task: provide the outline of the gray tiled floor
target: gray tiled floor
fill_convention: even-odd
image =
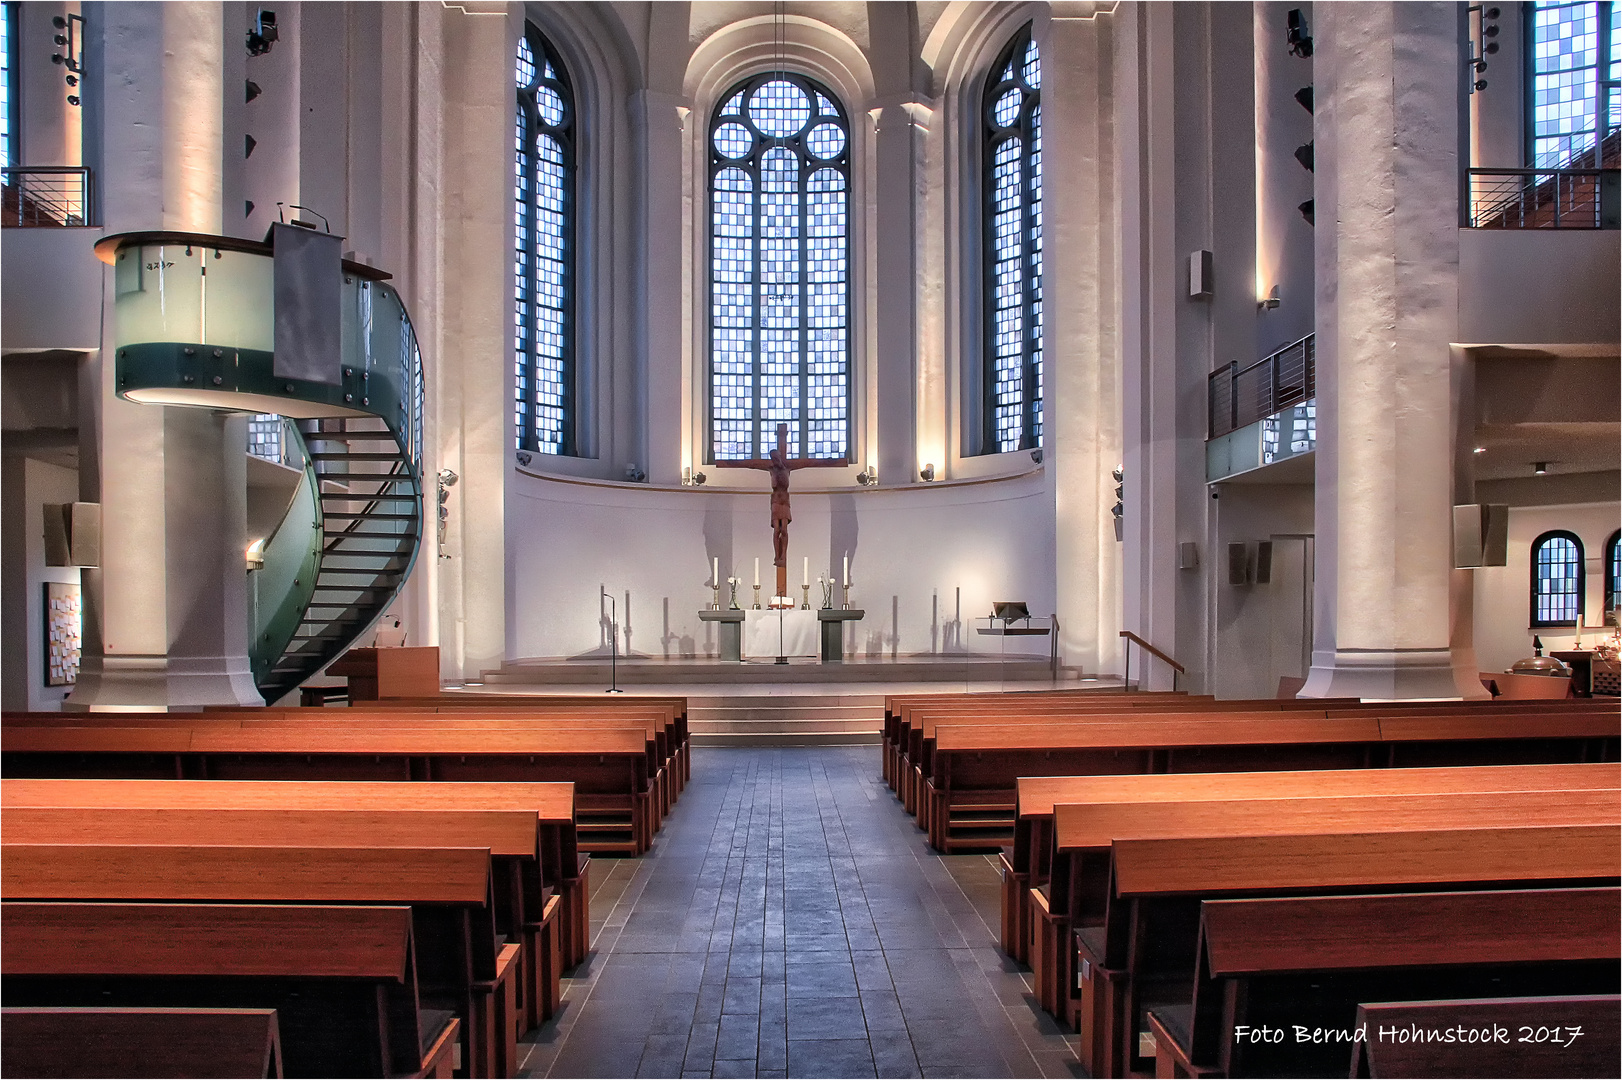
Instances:
[[[878,747],[698,748],[691,781],[648,855],[638,860],[593,860],[594,954],[565,983],[564,1007],[525,1050],[524,1076],[703,1077],[1068,1077],[1081,1075],[1071,1039],[1036,1006],[1025,974],[996,945],[998,898],[995,864],[984,856],[936,856],[880,778]]]

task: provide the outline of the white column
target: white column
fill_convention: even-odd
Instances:
[[[1121,460],[1119,291],[1116,282],[1116,154],[1111,117],[1114,106],[1112,55],[1120,14],[1101,14],[1088,18],[1054,16],[1041,40],[1042,76],[1044,259],[1044,467],[1054,502],[1056,608],[1061,622],[1060,647],[1064,663],[1091,673],[1119,670],[1121,615],[1121,545],[1115,540],[1110,510],[1114,495],[1108,472]]]
[[[1304,697],[1440,698],[1461,696],[1450,648],[1453,395],[1449,346],[1456,336],[1458,300],[1459,81],[1457,4],[1380,2],[1351,5],[1321,4],[1314,9],[1317,296],[1318,447],[1316,454],[1316,574],[1314,655]]]
[[[917,272],[914,229],[919,156],[931,109],[915,94],[905,92],[879,103],[876,139],[874,199],[886,210],[876,218],[876,303],[875,352],[877,432],[876,464],[881,484],[904,484],[919,481],[917,456],[915,386]]]
[[[685,466],[701,469],[705,433],[695,430],[693,444],[684,455],[683,421],[692,411],[693,382],[685,377],[684,342],[688,325],[682,261],[683,182],[685,126],[691,111],[686,98],[649,89],[632,94],[629,109],[643,167],[637,242],[640,259],[639,290],[643,298],[636,328],[641,392],[637,394],[643,451],[634,450],[636,439],[622,446],[624,435],[603,446],[646,456],[607,463],[609,476],[618,478],[624,465],[634,460],[655,484],[678,484]]]

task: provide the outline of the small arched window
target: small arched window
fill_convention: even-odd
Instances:
[[[724,93],[709,126],[710,266],[709,460],[766,457],[774,447],[777,424],[788,423],[790,457],[849,458],[850,310],[849,250],[850,144],[847,114],[831,93],[813,81],[797,74],[769,73],[752,77]]]
[[[1042,446],[1043,306],[1042,280],[1041,79],[1038,50],[1028,25],[1015,36],[993,66],[985,87],[982,105],[984,332],[984,409],[983,452],[1006,452]]]
[[[1603,625],[1614,626],[1618,624],[1618,605],[1622,598],[1619,594],[1619,585],[1622,585],[1622,529],[1612,533],[1607,543],[1605,552],[1604,602]]]
[[[1575,625],[1582,615],[1584,587],[1584,558],[1581,540],[1575,534],[1565,531],[1551,531],[1538,536],[1531,548],[1531,627],[1554,627]]]
[[[527,23],[518,47],[516,67],[515,228],[515,389],[516,446],[522,450],[565,455],[575,454],[575,108],[569,79],[555,52],[534,25]]]

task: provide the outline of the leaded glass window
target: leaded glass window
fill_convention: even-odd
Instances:
[[[1622,103],[1618,99],[1618,79],[1622,69],[1622,6],[1611,2],[1552,2],[1541,0],[1529,5],[1528,32],[1532,124],[1530,134],[1532,164],[1538,168],[1599,167],[1599,158],[1615,159],[1614,135],[1622,119]],[[1612,145],[1600,147],[1609,138]]]
[[[1582,543],[1574,534],[1562,531],[1544,533],[1534,541],[1532,548],[1532,589],[1531,626],[1536,627],[1573,625],[1581,616],[1583,604],[1584,575]]]
[[[850,289],[849,264],[850,143],[848,118],[831,93],[803,75],[768,73],[744,81],[722,97],[709,128],[710,260],[710,460],[766,457],[774,447],[777,424],[788,423],[790,457],[839,458],[849,457],[850,409]]]
[[[1611,535],[1606,545],[1604,602],[1603,624],[1615,626],[1618,621],[1618,605],[1622,600],[1622,529]]]
[[[9,168],[16,164],[19,157],[16,144],[18,129],[19,102],[17,82],[18,76],[17,50],[19,5],[9,0],[3,4],[3,17],[0,21],[0,77],[0,128],[0,168]]]
[[[516,68],[517,102],[515,140],[515,369],[514,398],[517,448],[552,454],[575,454],[574,384],[575,380],[575,108],[567,73],[553,50],[533,25],[527,25],[518,48]]]
[[[1016,35],[993,67],[985,88],[982,117],[983,148],[984,368],[985,425],[982,444],[985,452],[1005,452],[1042,446],[1042,339],[1041,76],[1038,50],[1028,26]]]

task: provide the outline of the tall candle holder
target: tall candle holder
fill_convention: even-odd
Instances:
[[[711,586],[713,594],[713,599],[709,610],[721,610],[720,592],[721,587],[718,581]]]
[[[847,580],[842,587],[842,608],[848,611],[851,607],[849,600],[850,584]]]
[[[758,584],[753,585],[754,597],[754,601],[752,607],[755,610],[761,610],[760,597],[760,592],[761,586]]]
[[[802,587],[803,596],[801,610],[810,610],[809,597],[810,584],[804,584]]]

